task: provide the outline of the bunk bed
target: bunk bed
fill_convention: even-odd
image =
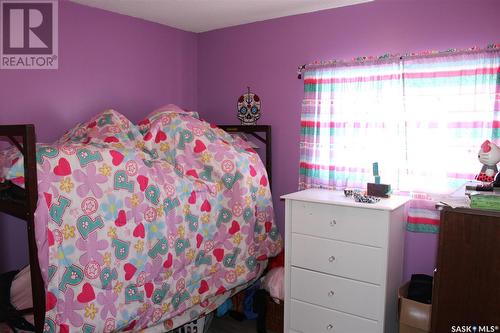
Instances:
[[[42,332],[47,324],[45,320],[46,311],[45,307],[47,298],[46,294],[47,276],[43,276],[39,258],[35,228],[35,212],[40,195],[37,183],[37,149],[34,125],[0,125],[0,137],[7,138],[21,153],[24,173],[22,186],[18,186],[12,179],[0,179],[0,211],[26,221],[27,225],[30,269],[33,303],[33,308],[17,310],[21,314],[33,313],[36,332]],[[243,126],[223,125],[219,127],[229,132],[242,132],[250,134],[266,145],[266,163],[267,175],[270,186],[271,180],[271,131],[270,126]],[[259,229],[261,233],[267,235],[259,238],[266,238],[268,249],[260,249],[265,254],[261,255],[261,260],[275,255],[281,250],[282,242],[276,227],[272,226],[272,232],[267,223],[275,222],[266,220],[266,227]],[[163,128],[151,125],[160,120],[163,112],[169,112],[173,110],[156,110],[147,120],[139,123],[137,133],[144,135],[144,141],[148,141],[147,136],[151,136],[151,132],[156,131],[156,139]],[[223,294],[229,297],[246,286],[246,284],[242,284],[230,290],[220,286],[214,296],[210,298],[209,308],[221,303],[213,297]],[[189,125],[194,124],[202,127],[207,124],[200,124],[198,120],[192,120],[190,116],[174,109],[174,113],[179,114],[181,119],[188,119]],[[178,322],[164,322],[163,331],[178,327]],[[158,151],[154,149],[144,149],[150,155],[158,159]],[[90,124],[95,127],[96,118],[85,124],[86,128],[90,128]],[[198,238],[189,240],[193,243],[198,243],[197,248],[202,247]],[[211,125],[204,128],[209,132],[217,127]],[[243,154],[253,151],[250,149],[239,149]],[[268,186],[263,184],[263,189],[270,197],[270,190],[264,190]],[[257,132],[265,132],[265,138],[257,134]],[[268,236],[270,232],[274,235],[272,241]],[[75,135],[76,131],[70,130],[69,135]],[[224,137],[223,143],[227,144],[228,138]],[[191,176],[182,175],[182,180]],[[68,141],[68,133],[63,138]],[[245,281],[249,283],[255,280],[254,276],[250,281]],[[115,329],[127,329],[123,327],[115,327]],[[82,326],[87,330],[91,326]],[[177,314],[185,313],[179,310]],[[154,144],[155,139],[149,141]],[[143,323],[143,328],[148,325]],[[128,132],[128,136],[134,137]],[[265,179],[265,173],[261,179]],[[263,268],[258,274],[262,274]],[[127,328],[133,329],[133,325]],[[175,170],[176,174],[181,171]],[[145,142],[147,148],[149,143]],[[167,159],[172,157],[167,155]],[[136,324],[135,320],[131,323]]]
[[[15,217],[26,222],[28,239],[31,285],[33,308],[22,309],[18,310],[18,315],[23,315],[32,313],[34,317],[34,323],[38,333],[42,332],[45,310],[45,294],[44,285],[38,260],[38,253],[35,235],[35,220],[34,216],[37,205],[38,197],[36,159],[36,138],[34,125],[30,124],[26,125],[0,125],[0,138],[6,138],[22,153],[24,160],[24,181],[25,185],[24,189],[16,185],[11,181],[6,181],[0,184],[0,211],[4,213]]]
[[[272,142],[271,125],[218,125],[218,127],[229,133],[244,133],[250,135],[259,141],[264,144],[265,148],[265,165],[269,181],[272,189]]]

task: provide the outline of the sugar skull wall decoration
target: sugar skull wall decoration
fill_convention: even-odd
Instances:
[[[261,101],[258,95],[255,94],[250,91],[250,87],[247,87],[247,92],[239,97],[237,105],[238,110],[237,112],[237,116],[240,121],[242,125],[256,125],[257,120],[260,118],[261,112]]]

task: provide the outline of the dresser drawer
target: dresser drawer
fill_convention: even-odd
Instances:
[[[290,323],[291,329],[303,333],[372,333],[380,331],[378,322],[351,315],[317,306],[292,299],[290,311]]]
[[[326,239],[292,233],[291,260],[291,264],[294,266],[340,276],[377,284],[382,282],[382,272],[385,272],[384,250],[378,248]]]
[[[293,267],[291,268],[291,297],[295,299],[360,316],[376,320],[379,318],[381,290],[379,286],[324,274]]]
[[[339,240],[349,241],[357,243],[382,247],[386,244],[387,226],[387,212],[380,210],[348,207],[337,205],[332,205],[299,201],[292,201],[292,232]]]

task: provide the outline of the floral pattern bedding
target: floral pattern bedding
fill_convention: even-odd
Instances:
[[[68,131],[60,140],[50,145],[37,145],[39,201],[36,216],[36,227],[40,261],[47,285],[45,332],[107,332],[145,329],[152,332],[167,331],[214,309],[233,292],[258,277],[266,265],[267,259],[281,251],[282,241],[274,221],[271,195],[265,169],[257,154],[242,141],[199,119],[195,113],[187,113],[174,106],[168,106],[154,112],[136,126],[116,111],[108,110]],[[10,149],[0,154],[2,176],[22,186],[22,157]]]

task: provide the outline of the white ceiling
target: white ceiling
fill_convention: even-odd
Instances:
[[[71,0],[74,2],[159,23],[184,30],[198,33],[226,27],[293,15],[352,5],[368,2],[375,0]]]

